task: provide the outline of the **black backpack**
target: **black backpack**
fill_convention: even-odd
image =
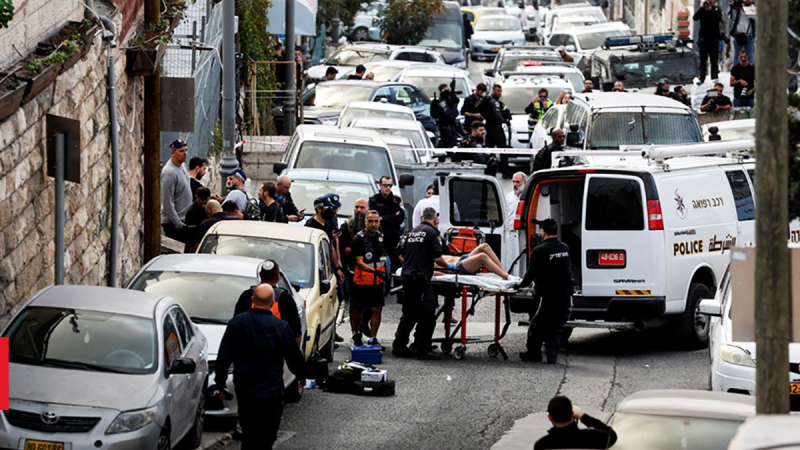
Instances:
[[[244,211],[242,211],[244,220],[254,220],[258,221],[261,220],[261,211],[257,200],[245,192],[247,199],[247,205]]]

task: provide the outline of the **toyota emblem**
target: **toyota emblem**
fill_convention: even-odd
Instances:
[[[50,425],[56,424],[59,420],[59,416],[55,413],[51,412],[43,412],[41,415],[41,419],[43,423]]]

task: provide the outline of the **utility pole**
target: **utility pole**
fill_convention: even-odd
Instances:
[[[296,73],[294,64],[285,64],[287,82],[285,88],[287,92],[287,98],[284,104],[284,109],[283,113],[284,119],[284,134],[290,136],[294,134],[296,123],[295,110],[296,112],[295,95],[295,81]],[[295,0],[285,0],[286,21],[285,22],[285,34],[286,38],[285,45],[285,61],[290,62],[295,61]]]
[[[756,372],[756,408],[758,414],[788,414],[790,409],[787,376],[789,365],[788,347],[791,327],[790,276],[790,256],[788,248],[788,141],[786,57],[788,50],[787,33],[788,2],[784,0],[759,0],[757,5],[758,21],[762,26],[757,26],[756,103],[759,109],[756,118],[756,135],[757,157],[755,185],[757,203],[756,212],[755,314],[757,355]]]
[[[144,124],[143,128],[144,140],[144,263],[160,255],[161,251],[161,229],[160,216],[161,212],[160,195],[160,155],[161,141],[160,137],[161,129],[161,83],[160,71],[158,67],[152,75],[144,76]],[[155,25],[159,22],[161,4],[160,0],[145,0],[145,25]]]
[[[644,0],[644,23],[643,32],[644,36],[649,34],[650,11],[650,1],[648,0]]]
[[[222,45],[223,73],[222,112],[223,154],[219,166],[219,171],[222,176],[220,192],[227,195],[225,174],[239,167],[238,161],[233,153],[235,142],[235,77],[236,65],[234,53],[235,39],[235,0],[223,0],[223,36]]]

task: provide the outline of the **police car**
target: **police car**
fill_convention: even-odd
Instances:
[[[510,143],[512,148],[529,148],[529,127],[534,126],[528,122],[529,117],[525,109],[538,95],[540,89],[547,89],[550,100],[554,102],[564,90],[573,90],[573,85],[563,76],[545,76],[531,75],[523,72],[507,74],[507,76],[501,85],[503,89],[503,94],[501,99],[512,113]]]
[[[521,249],[535,241],[539,228],[533,221],[553,217],[559,224],[559,238],[570,247],[575,284],[570,326],[597,326],[601,321],[603,327],[631,326],[644,327],[670,323],[677,340],[688,347],[704,347],[709,341],[709,321],[698,311],[700,300],[712,297],[730,261],[730,251],[735,246],[755,243],[755,198],[753,181],[756,161],[749,157],[754,147],[753,139],[670,146],[640,146],[625,151],[601,152],[612,156],[605,162],[537,171],[527,182],[515,222]],[[592,154],[588,151],[554,153],[554,167],[558,164],[559,155]],[[518,274],[527,270],[527,258],[522,256]],[[798,228],[796,220],[790,227]]]
[[[484,71],[484,81],[490,90],[492,85],[502,80],[502,76],[504,72],[512,72],[516,70],[520,62],[525,61],[535,61],[543,64],[552,63],[561,63],[562,59],[554,47],[540,46],[534,47],[505,47],[500,49],[495,57],[492,67]]]
[[[669,78],[673,85],[691,84],[698,73],[697,60],[693,51],[685,46],[683,42],[674,40],[672,35],[656,35],[652,36],[637,36],[613,38],[606,39],[604,45],[591,56],[590,73],[596,87],[602,87],[602,91],[611,91],[615,82],[619,80],[623,81],[627,90],[634,90],[655,87],[660,79]]]

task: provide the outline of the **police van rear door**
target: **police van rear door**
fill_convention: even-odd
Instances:
[[[571,240],[580,240],[581,253],[570,257],[580,260],[580,278],[583,297],[642,296],[664,294],[653,292],[660,283],[655,274],[664,272],[656,269],[659,263],[654,257],[663,246],[663,224],[659,215],[648,216],[648,206],[652,209],[656,205],[648,205],[642,179],[636,176],[617,174],[590,174],[585,178],[582,213],[583,220],[580,229],[561,229],[561,239],[569,245]],[[573,259],[573,267],[578,265]]]
[[[502,186],[497,178],[483,175],[472,175],[464,174],[447,176],[440,190],[440,222],[439,229],[443,237],[460,228],[481,230],[486,241],[505,265],[509,255],[505,255],[504,237],[508,218],[507,208],[505,204],[505,195]]]

